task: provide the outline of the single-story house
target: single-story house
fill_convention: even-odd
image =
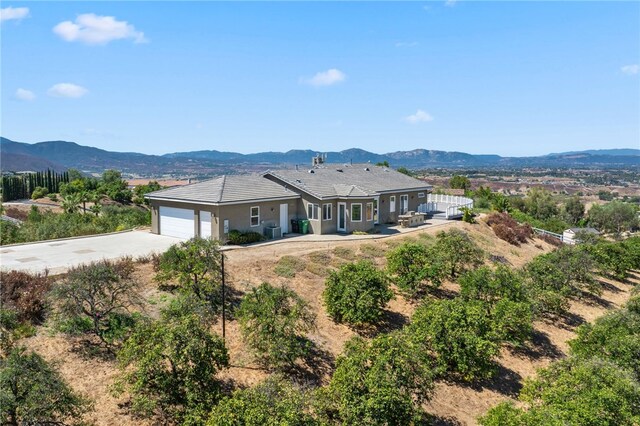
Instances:
[[[587,234],[598,235],[600,234],[598,230],[594,228],[590,227],[584,228],[571,228],[563,231],[562,238],[562,243],[574,245],[580,243],[579,235],[583,234]]]
[[[297,167],[286,170],[274,170],[252,175],[228,175],[180,187],[164,189],[147,194],[152,212],[152,232],[160,234],[186,238],[197,236],[224,239],[230,230],[264,232],[267,227],[279,226],[283,234],[291,231],[291,219],[309,219],[309,232],[317,234],[346,233],[371,230],[378,223],[397,223],[398,215],[417,210],[419,205],[425,203],[432,187],[424,182],[386,167],[367,164],[338,164],[320,163],[308,168]]]

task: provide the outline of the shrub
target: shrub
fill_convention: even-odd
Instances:
[[[634,261],[632,253],[628,248],[632,247],[628,244],[605,241],[600,241],[594,244],[588,244],[584,246],[584,250],[594,259],[600,273],[606,276],[610,276],[617,279],[624,280],[628,277],[628,273],[631,269],[639,267]]]
[[[296,361],[307,356],[312,344],[304,335],[315,328],[315,316],[310,310],[307,303],[291,290],[281,287],[274,287],[267,283],[263,283],[259,287],[255,288],[243,298],[237,313],[243,338],[246,344],[253,350],[264,365],[278,370],[282,370],[293,367]]]
[[[31,195],[31,199],[35,200],[41,198],[45,197],[49,192],[47,188],[43,187],[35,187]]]
[[[27,352],[25,348],[14,348],[6,359],[0,359],[0,418],[4,424],[16,425],[45,424],[62,424],[70,421],[74,423],[78,422],[85,412],[89,411],[91,406],[88,400],[74,392],[64,381],[58,372],[53,368],[39,355],[33,352]]]
[[[279,276],[287,278],[291,278],[295,277],[296,273],[301,272],[305,270],[305,263],[302,259],[293,256],[285,255],[278,260],[274,268],[274,272]]]
[[[527,410],[519,409],[508,403],[492,409],[479,422],[484,426],[513,425],[593,425],[628,426],[637,425],[640,420],[640,385],[629,372],[621,369],[612,363],[595,358],[587,359],[571,359],[555,362],[550,367],[539,371],[538,377],[526,380],[519,398],[526,404]]]
[[[486,223],[491,226],[494,232],[497,237],[514,245],[518,245],[521,243],[525,243],[533,234],[533,230],[529,224],[519,225],[508,213],[504,212],[502,213],[493,213],[487,218]]]
[[[140,306],[141,298],[138,292],[140,284],[133,276],[133,263],[130,258],[114,262],[105,260],[72,268],[65,279],[52,289],[51,295],[55,308],[55,325],[58,330],[72,335],[91,334],[99,338],[108,349],[124,339],[128,331],[133,325],[135,318],[130,312],[133,307]]]
[[[470,237],[463,231],[455,229],[446,232],[442,231],[437,234],[432,253],[437,256],[438,262],[441,264],[448,275],[453,278],[467,270],[472,269],[482,264],[484,257],[484,253]]]
[[[421,349],[401,334],[396,333],[377,337],[370,342],[356,336],[346,343],[344,352],[336,361],[336,369],[327,390],[328,410],[341,424],[398,425],[418,424],[426,419],[419,405],[430,398],[433,388],[433,378],[430,359]]]
[[[118,355],[121,373],[114,387],[114,393],[118,395],[126,391],[131,397],[131,408],[134,413],[147,417],[157,414],[164,414],[173,422],[183,422],[189,424],[199,424],[203,422],[211,409],[221,397],[221,391],[217,373],[228,366],[229,359],[227,350],[221,338],[210,333],[200,317],[191,313],[180,315],[176,313],[168,314],[164,312],[158,321],[140,321],[131,336],[124,344]]]
[[[46,304],[46,294],[50,287],[50,281],[47,275],[35,274],[30,274],[25,272],[17,271],[4,272],[0,270],[0,283],[2,283],[1,300],[3,307],[8,307],[14,309],[18,316],[18,321],[27,321],[37,324],[44,320]]]
[[[333,254],[336,256],[345,260],[351,261],[356,259],[356,255],[354,250],[350,248],[346,247],[335,247],[333,250]]]
[[[331,255],[329,252],[325,251],[314,251],[316,252],[311,252],[308,256],[311,261],[315,263],[318,263],[324,265],[328,265],[331,260]]]
[[[577,330],[577,338],[569,342],[572,354],[583,358],[596,357],[604,357],[623,368],[633,371],[640,381],[640,297],[635,297],[629,301],[624,308],[607,314],[599,318],[592,324],[581,325]]]
[[[326,287],[323,293],[323,299],[329,315],[337,322],[345,322],[354,326],[361,326],[377,322],[383,314],[383,309],[393,296],[386,278],[370,261],[362,261],[344,265],[337,271],[332,271],[326,281]]]
[[[243,232],[236,230],[231,230],[228,235],[227,244],[236,245],[250,244],[266,240],[266,237],[261,234],[257,232]]]
[[[221,264],[222,252],[217,241],[210,239],[195,238],[171,246],[166,252],[161,255],[158,264],[158,270],[155,279],[161,283],[177,282],[180,290],[186,294],[193,294],[199,299],[210,304],[211,313],[217,313],[222,306],[220,287],[222,278]]]
[[[402,292],[410,297],[414,297],[424,292],[430,287],[438,287],[441,283],[443,276],[443,267],[440,261],[426,246],[416,243],[405,243],[387,252],[387,271],[392,277],[392,279]]]
[[[464,380],[471,381],[480,378],[490,377],[495,371],[494,359],[498,355],[500,338],[494,331],[494,319],[487,313],[488,309],[482,301],[465,301],[459,298],[451,300],[439,300],[425,303],[416,310],[408,329],[412,339],[423,348],[425,352],[435,353],[437,373],[441,376],[450,375]]]
[[[272,425],[311,426],[319,424],[309,413],[308,398],[307,392],[292,384],[282,377],[272,376],[257,385],[250,388],[235,391],[232,396],[224,399],[214,408],[207,422],[207,426],[229,426],[233,425],[254,426]]]

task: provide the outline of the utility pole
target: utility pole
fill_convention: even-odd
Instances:
[[[224,261],[225,257],[223,252],[221,250],[221,261],[222,283],[222,335],[223,341],[225,340],[226,328],[225,316],[226,312],[226,299],[225,276],[225,272]]]

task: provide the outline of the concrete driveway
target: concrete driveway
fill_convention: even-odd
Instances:
[[[114,259],[126,256],[136,257],[163,252],[172,245],[182,241],[177,238],[153,234],[147,231],[131,231],[112,234],[74,238],[0,247],[0,267],[4,270],[17,270],[31,272],[42,272],[47,268],[51,274],[63,273],[69,268],[81,264],[103,259]]]

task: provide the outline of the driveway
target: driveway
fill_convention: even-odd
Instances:
[[[153,234],[148,231],[132,231],[112,234],[56,240],[10,246],[0,247],[0,267],[4,270],[17,270],[31,272],[42,272],[47,268],[51,274],[63,273],[69,268],[81,264],[103,259],[114,259],[126,256],[138,257],[147,255],[157,252],[164,252],[168,247],[181,241],[181,239]]]

